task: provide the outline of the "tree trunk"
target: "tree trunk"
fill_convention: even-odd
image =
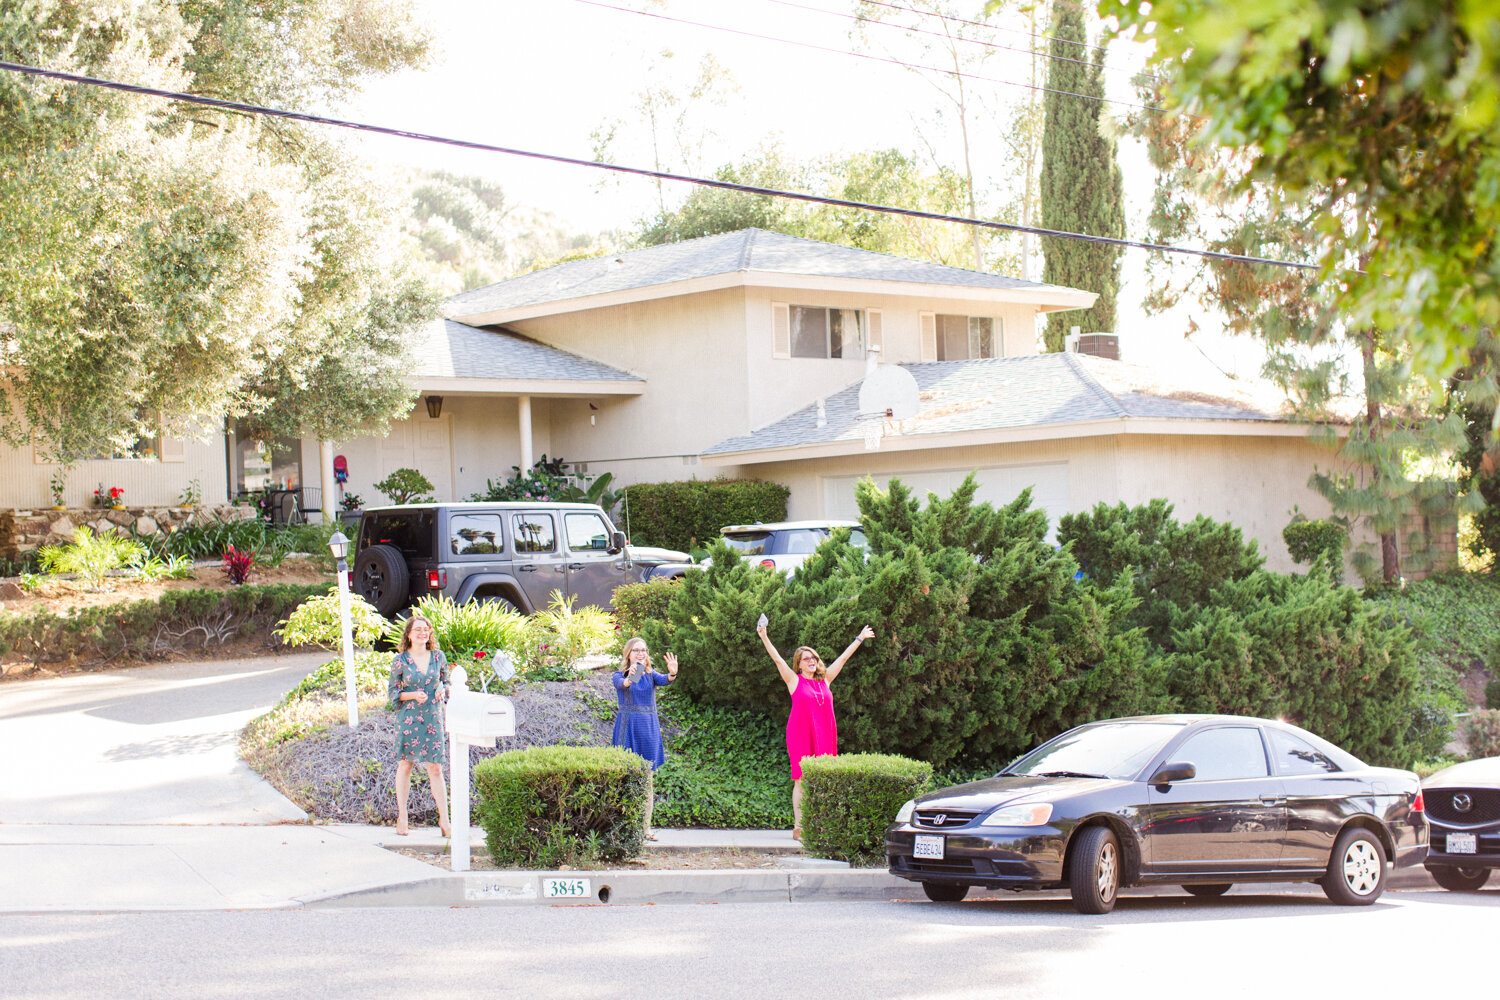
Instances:
[[[1366,406],[1366,417],[1371,443],[1380,440],[1382,432],[1382,416],[1380,403],[1372,391],[1371,386],[1376,376],[1375,367],[1376,334],[1374,330],[1365,330],[1361,336],[1361,349],[1364,371]],[[1381,555],[1383,582],[1388,585],[1397,585],[1401,577],[1400,554],[1397,536],[1394,529],[1379,531],[1379,544]],[[1371,466],[1372,488],[1378,493],[1380,471],[1378,466]]]

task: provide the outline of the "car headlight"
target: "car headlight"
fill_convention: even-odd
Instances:
[[[1049,821],[1053,811],[1053,805],[1049,803],[1019,803],[1000,807],[994,811],[979,824],[983,826],[1028,827],[1045,825]]]
[[[896,815],[894,821],[896,823],[906,823],[910,821],[914,812],[915,800],[908,800],[900,809]]]

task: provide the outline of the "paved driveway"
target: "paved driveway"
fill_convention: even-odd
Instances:
[[[239,660],[164,665],[0,684],[0,756],[7,764],[6,780],[0,783],[0,824],[263,824],[304,820],[307,815],[254,774],[238,757],[235,740],[242,725],[265,710],[330,654],[318,652]]]

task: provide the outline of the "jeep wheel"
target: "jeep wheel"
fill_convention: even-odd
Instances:
[[[353,576],[353,591],[372,605],[383,616],[390,617],[406,606],[410,588],[409,572],[405,558],[399,550],[390,545],[380,544],[369,547],[359,554],[355,561]]]
[[[512,599],[500,594],[492,593],[482,593],[474,596],[475,602],[496,604],[504,609],[524,617],[525,613]]]

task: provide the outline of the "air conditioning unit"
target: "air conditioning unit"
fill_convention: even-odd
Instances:
[[[1082,333],[1079,327],[1073,327],[1065,340],[1065,350],[1077,353],[1115,360],[1121,360],[1118,334],[1096,332]]]

